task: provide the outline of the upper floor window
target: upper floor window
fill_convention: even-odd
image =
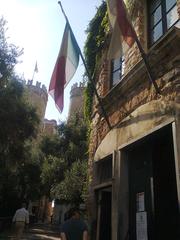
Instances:
[[[149,10],[150,18],[150,43],[151,45],[157,41],[169,28],[175,25],[177,26],[178,25],[179,27],[180,23],[179,18],[177,10],[177,1],[175,0],[152,0],[150,4]]]
[[[113,168],[112,159],[112,155],[110,155],[106,157],[98,161],[97,161],[95,166],[97,167],[95,168],[96,174],[96,180],[97,184],[102,184],[100,183],[106,182],[112,179],[112,166]]]
[[[120,57],[120,58],[113,60],[112,61],[112,68],[111,75],[112,73],[111,81],[112,79],[111,84],[112,87],[116,85],[122,78],[122,77],[124,74],[124,57]]]

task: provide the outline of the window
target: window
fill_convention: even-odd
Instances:
[[[124,64],[125,66],[124,61],[124,57],[121,57],[112,61],[112,75],[111,79],[112,79],[111,85],[112,87],[116,85],[122,78],[122,77],[124,74],[124,66],[125,68]]]
[[[150,43],[151,45],[157,41],[168,29],[175,25],[176,26],[180,26],[179,16],[178,15],[177,8],[177,4],[176,0],[152,0],[149,7],[150,21]]]
[[[106,157],[105,158],[100,160],[97,162],[96,163],[96,178],[97,184],[100,184],[104,182],[108,181],[112,179],[112,155],[110,155]]]

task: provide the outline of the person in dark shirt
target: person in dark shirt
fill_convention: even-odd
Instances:
[[[80,219],[80,213],[78,209],[74,208],[72,209],[71,209],[69,213],[70,215],[70,219],[68,220],[63,224],[62,223],[61,232],[61,239],[64,240],[88,240],[88,230],[87,226],[84,221]]]

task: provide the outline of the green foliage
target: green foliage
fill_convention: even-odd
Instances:
[[[0,216],[10,216],[14,213],[14,209],[20,201],[24,198],[32,197],[32,195],[38,192],[38,183],[40,179],[40,173],[39,175],[40,168],[31,158],[32,145],[31,141],[36,135],[39,124],[39,120],[34,108],[28,104],[24,97],[24,90],[22,85],[18,82],[19,78],[14,74],[14,67],[18,61],[17,58],[23,53],[17,47],[7,42],[5,35],[6,31],[5,27],[6,23],[2,17],[0,20],[0,72],[3,77],[0,78],[0,132]]]
[[[47,195],[51,194],[52,198],[59,198],[67,202],[74,202],[82,201],[82,192],[84,188],[85,177],[87,174],[87,169],[85,169],[85,165],[87,165],[87,129],[86,125],[83,120],[76,116],[67,123],[62,123],[57,127],[58,132],[57,136],[51,137],[45,137],[42,141],[41,146],[44,156],[42,170],[41,178]],[[77,185],[75,184],[71,184],[67,181],[76,181],[76,183],[83,185],[78,187],[78,193],[77,190]],[[67,189],[59,195],[60,191],[61,193],[62,186]],[[76,175],[69,176],[70,173]],[[70,184],[71,188],[68,187],[70,186],[65,184]],[[82,174],[83,176],[83,182],[82,179]],[[75,191],[77,194],[74,194]]]
[[[71,165],[71,168],[66,170],[64,180],[62,181],[53,188],[52,188],[51,192],[52,196],[53,196],[62,200],[68,203],[70,203],[74,205],[77,205],[84,201],[84,190],[86,185],[87,179],[87,161],[80,161],[78,160]]]
[[[48,155],[48,156],[44,158],[44,161],[42,166],[41,179],[43,186],[43,192],[48,196],[49,196],[51,188],[58,183],[63,180],[64,176],[64,172],[67,167],[67,164],[62,157],[62,159],[51,155]]]
[[[87,159],[87,127],[84,121],[80,120],[81,119],[75,117],[72,121],[67,124],[63,124],[59,125],[58,130],[58,131],[60,138],[60,150],[61,156],[63,156],[65,160],[68,164],[69,166],[75,161],[79,159],[81,160],[86,159]]]
[[[17,173],[18,185],[17,183],[19,196],[20,199],[37,200],[41,195],[41,178],[40,180],[41,169],[39,164],[35,162],[25,162],[25,163],[18,167]]]
[[[107,16],[106,11],[107,13],[107,7],[105,2],[103,1],[99,8],[98,7],[97,12],[94,17],[90,22],[86,31],[87,35],[87,38],[84,49],[85,58],[88,68],[89,72],[91,76],[94,74],[95,67],[97,63],[96,60],[97,56],[103,48],[108,30],[108,25]]]
[[[125,3],[128,11],[131,12],[136,2],[135,0],[131,0],[130,2],[130,0],[126,0]]]
[[[99,8],[98,7],[97,12],[94,17],[90,22],[88,27],[86,31],[87,35],[87,38],[84,49],[85,58],[90,76],[94,76],[95,72],[98,67],[98,63],[100,58],[101,58],[102,51],[104,47],[108,32],[109,32],[109,26],[107,13],[107,9],[106,2],[103,1]],[[84,112],[87,120],[90,120],[92,110],[93,94],[93,89],[92,85],[89,81],[85,92],[85,108]]]
[[[90,127],[91,115],[92,111],[93,97],[94,90],[92,85],[89,81],[87,84],[87,86],[84,92],[84,114],[87,122]]]
[[[2,16],[0,19],[0,72],[2,75],[2,77],[0,79],[0,88],[4,86],[10,78],[12,78],[14,67],[18,62],[17,58],[21,55],[22,55],[23,51],[24,50],[20,49],[14,45],[13,44],[9,44],[6,39],[7,39],[6,34],[7,29],[6,26],[6,22]]]
[[[0,127],[0,160],[3,161],[12,163],[12,164],[23,160],[24,155],[23,151],[25,146],[24,141],[33,137],[35,137],[39,121],[38,117],[37,117],[35,109],[26,102],[23,97],[23,88],[21,84],[16,81],[9,81],[6,85],[6,87],[3,87],[0,91],[1,92],[0,97],[0,106],[1,104],[0,113],[0,125],[4,127]]]
[[[30,142],[33,137],[35,137],[39,121],[39,120],[34,109],[25,102],[23,96],[23,89],[21,84],[15,81],[10,81],[6,83],[6,87],[3,87],[0,91],[0,106],[1,104],[0,113],[0,126],[1,124],[0,133],[0,194],[0,210],[5,209],[9,208],[10,209],[12,198],[18,200],[29,197],[30,190],[27,190],[37,185],[36,182],[38,178],[38,170],[35,165],[33,171],[32,169],[31,176],[29,171],[32,166],[28,163],[30,156],[31,148],[27,148],[27,143]],[[33,181],[33,176],[37,175],[37,179]],[[36,174],[33,173],[36,168]],[[34,188],[34,194],[36,191]],[[28,178],[28,182],[26,181]]]
[[[41,144],[40,142],[40,147],[44,155],[47,156],[51,155],[53,156],[60,157],[59,141],[60,141],[59,137],[58,135],[54,135],[52,136],[44,136],[42,139]]]

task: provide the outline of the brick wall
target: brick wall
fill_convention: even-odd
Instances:
[[[145,28],[144,24],[145,21],[144,0],[138,0],[140,1],[136,1],[132,2],[129,8],[129,11],[131,15],[133,23],[134,26],[138,37],[143,47],[145,47],[146,44],[145,39],[145,34],[144,30]],[[96,96],[94,99],[93,114],[93,118],[92,122],[93,128],[91,140],[92,138],[94,143],[89,145],[91,150],[91,145],[95,148],[95,150],[99,143],[106,134],[108,130],[108,126],[106,125],[106,121],[100,116],[99,112],[100,108],[96,106],[98,106],[98,102]],[[101,62],[101,66],[99,70],[99,74],[97,83],[96,87],[98,92],[101,97],[103,97],[107,95],[110,89],[110,78],[111,64],[107,59],[107,53],[108,49],[105,49]],[[136,44],[134,44],[132,48],[126,53],[125,58],[125,74],[127,74],[133,67],[133,66],[141,60],[140,52],[139,51]],[[120,117],[119,114],[124,116],[123,111],[121,111],[115,112],[114,110],[114,112],[110,118],[110,120],[114,122],[119,120]],[[118,106],[113,106],[118,109],[120,107]],[[94,126],[96,126],[96,130],[95,128]]]
[[[180,17],[180,0],[177,0],[177,4],[179,17]]]
[[[157,83],[161,91],[161,95],[157,94],[153,86],[149,81],[147,73],[136,45],[132,47],[125,57],[126,67],[126,73],[124,78],[121,83],[116,86],[112,89],[110,89],[110,62],[106,59],[107,50],[105,49],[102,59],[101,66],[96,77],[97,81],[97,86],[98,92],[102,98],[103,103],[111,125],[114,126],[123,125],[124,119],[128,119],[134,111],[144,104],[150,103],[152,101],[161,101],[167,103],[166,110],[166,114],[173,115],[172,111],[169,107],[169,102],[174,102],[178,103],[179,99],[180,63],[180,56],[177,55],[177,49],[180,49],[180,34],[173,29],[169,33],[167,36],[163,37],[161,41],[148,53],[149,62]],[[93,203],[94,196],[94,192],[92,187],[94,183],[94,155],[101,142],[110,130],[99,106],[96,98],[94,98],[91,132],[89,148],[89,167],[90,183],[89,206],[88,208],[91,219],[95,219],[94,202]],[[145,51],[147,47],[146,31],[145,27],[146,23],[146,17],[145,15],[146,9],[144,0],[137,1],[134,1],[135,5],[131,4],[131,14],[138,37]],[[178,5],[180,10],[180,0],[178,0]]]
[[[156,93],[153,86],[149,82],[146,70],[137,77],[137,79],[144,78],[144,82],[138,85],[135,83],[136,86],[129,86],[127,93],[122,91],[110,90],[110,72],[111,68],[110,63],[107,59],[107,50],[106,48],[102,58],[102,63],[100,68],[98,77],[97,86],[98,92],[101,97],[104,97],[108,100],[103,103],[107,106],[107,112],[109,116],[109,120],[112,125],[116,125],[126,117],[139,106],[148,102],[156,99],[160,97]],[[159,87],[163,87],[162,85],[167,83],[167,78],[171,79],[170,76],[174,70],[171,71],[172,68],[172,64],[166,64],[171,62],[171,59],[169,59],[169,54],[176,55],[177,53],[177,47],[169,46],[170,50],[166,52],[167,48],[164,49],[165,53],[163,57],[161,57],[161,64],[158,64],[157,59],[157,53],[160,57],[160,52],[157,46],[157,49],[151,53],[151,58],[150,62],[152,66],[153,74],[155,74]],[[109,130],[106,122],[102,115],[101,110],[99,106],[96,98],[94,98],[92,126],[90,149],[91,156],[92,156],[102,140],[105,136]],[[147,46],[145,23],[146,17],[145,15],[146,9],[144,0],[140,0],[135,2],[137,4],[131,5],[132,14],[137,17],[132,16],[132,17],[136,32],[143,48],[146,49],[146,44]],[[137,47],[135,43],[134,46],[130,49],[125,57],[126,69],[125,76],[130,73],[132,79],[134,74],[136,74],[136,69],[133,69],[135,65],[141,62],[141,58]],[[168,91],[172,91],[172,89],[166,88],[166,92]],[[180,0],[178,0],[179,8],[180,6]],[[111,97],[105,97],[110,94]],[[163,76],[164,72],[168,73]],[[161,44],[165,44],[163,40]],[[108,92],[112,92],[112,94]],[[164,89],[165,92],[165,86]]]

